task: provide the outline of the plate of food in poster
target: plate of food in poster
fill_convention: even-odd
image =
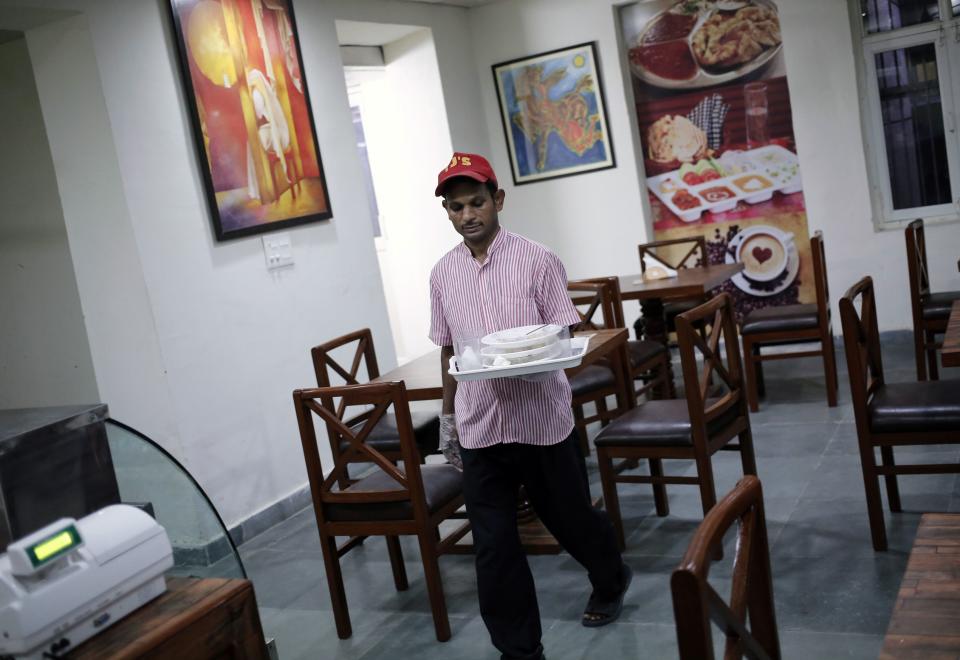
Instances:
[[[666,89],[696,89],[730,82],[747,75],[762,67],[780,52],[782,41],[778,13],[771,0],[671,0],[663,2],[664,8],[649,19],[629,41],[628,57],[633,74],[650,85]]]
[[[649,189],[671,212],[685,222],[696,222],[705,213],[722,213],[734,209],[739,202],[751,205],[769,201],[776,192],[786,195],[802,190],[802,183],[798,159],[794,153],[777,144],[769,144],[753,149],[728,149],[715,159],[706,152],[699,157],[686,159],[679,168],[647,179]]]

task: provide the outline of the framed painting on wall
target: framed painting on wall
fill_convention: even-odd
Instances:
[[[289,0],[170,0],[182,71],[206,193],[218,241],[294,226],[333,217],[319,150],[292,7]]]
[[[492,65],[514,184],[521,184],[615,167],[615,161],[607,124],[606,110],[598,72],[595,43],[586,43]]]

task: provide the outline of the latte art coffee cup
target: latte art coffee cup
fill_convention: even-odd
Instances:
[[[737,251],[738,260],[744,264],[744,276],[756,281],[770,281],[779,276],[786,269],[788,254],[788,245],[778,237],[768,233],[759,232],[746,237],[740,244]]]

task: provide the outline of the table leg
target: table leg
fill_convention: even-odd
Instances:
[[[644,339],[657,341],[667,346],[669,345],[668,331],[665,318],[663,301],[659,299],[646,299],[641,301],[641,310],[643,322]],[[666,392],[659,392],[660,388],[654,388],[653,398],[674,398],[676,393],[672,365],[672,361],[668,360],[666,367]]]

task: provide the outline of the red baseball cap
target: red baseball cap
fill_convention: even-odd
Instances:
[[[483,157],[479,155],[459,152],[455,152],[448,164],[438,175],[438,181],[434,196],[441,197],[447,180],[457,177],[467,177],[481,183],[491,182],[498,187],[496,176],[489,162]]]

